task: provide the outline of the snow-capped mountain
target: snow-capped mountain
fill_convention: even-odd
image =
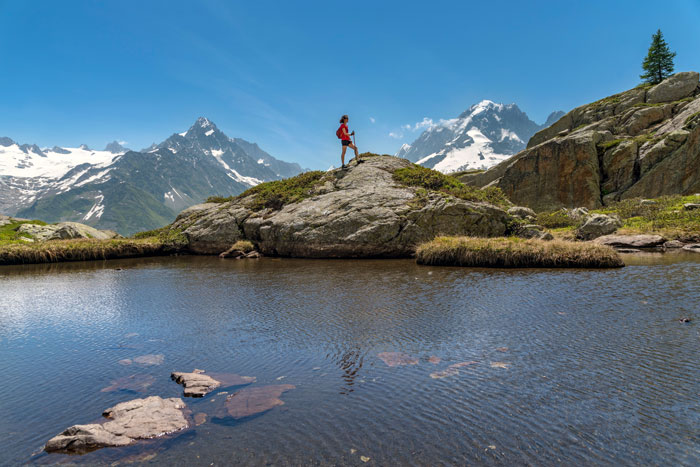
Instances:
[[[186,132],[174,134],[163,142],[140,152],[130,151],[114,141],[101,152],[86,147],[41,149],[34,145],[20,145],[7,138],[0,138],[0,213],[48,221],[79,221],[99,228],[112,229],[126,235],[139,231],[160,227],[172,221],[182,209],[201,202],[211,195],[233,196],[259,183],[295,175],[303,169],[298,165],[277,160],[254,144],[241,139],[230,139],[206,118],[199,118]]]
[[[525,148],[529,138],[541,129],[550,125],[563,116],[563,112],[551,113],[544,125],[539,125],[531,120],[514,104],[507,105],[495,103],[489,100],[484,100],[472,106],[457,118],[441,121],[428,127],[412,144],[404,144],[395,155],[405,158],[422,165],[446,173],[472,169],[485,169],[497,164]]]

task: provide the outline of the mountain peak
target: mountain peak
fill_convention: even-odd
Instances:
[[[87,144],[82,144],[78,147],[81,149],[87,151],[91,151],[91,150],[88,146]]]
[[[8,137],[0,137],[0,146],[8,147],[14,144],[16,144],[13,140]]]
[[[106,145],[105,150],[105,151],[110,152],[114,154],[119,154],[124,153],[128,151],[128,148],[126,148],[119,143],[120,142],[116,141],[116,140]]]

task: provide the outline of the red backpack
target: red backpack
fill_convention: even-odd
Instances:
[[[343,126],[342,123],[336,132],[336,136],[339,138],[337,139],[342,139],[343,135]]]

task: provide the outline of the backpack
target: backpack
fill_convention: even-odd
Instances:
[[[343,135],[343,125],[341,125],[336,132],[336,137],[337,135],[338,139],[342,139]]]

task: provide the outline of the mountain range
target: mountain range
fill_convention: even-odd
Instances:
[[[201,116],[186,132],[174,134],[161,143],[140,151],[131,151],[114,141],[101,151],[82,145],[78,148],[40,148],[35,145],[19,144],[8,138],[0,138],[0,213],[26,218],[37,218],[48,222],[69,221],[82,222],[97,228],[115,230],[124,235],[160,227],[171,222],[180,211],[213,195],[229,196],[238,194],[259,183],[293,176],[303,171],[299,165],[278,160],[255,144],[239,138],[229,138],[207,119]]]
[[[406,158],[415,163],[447,173],[476,169],[486,169],[503,161],[525,148],[530,137],[540,130],[549,126],[564,115],[563,111],[552,112],[543,125],[539,125],[528,118],[527,114],[519,109],[516,104],[505,105],[488,100],[484,100],[472,106],[456,118],[441,121],[431,125],[411,144],[404,144],[395,155]]]

